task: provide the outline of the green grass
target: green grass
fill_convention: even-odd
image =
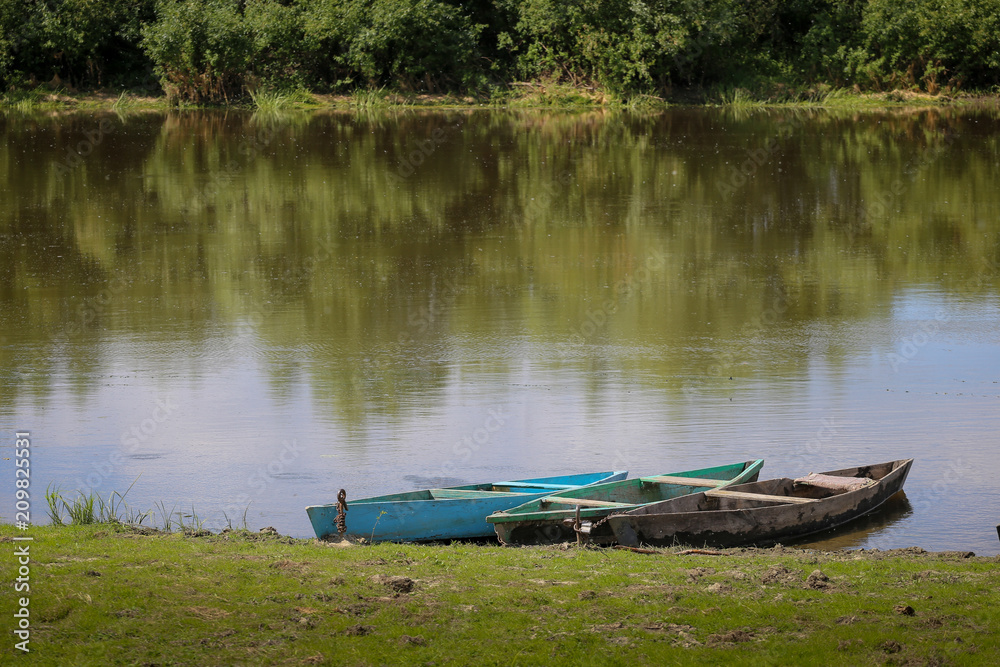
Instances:
[[[722,106],[741,108],[763,107],[765,102],[756,99],[748,90],[738,87],[721,90],[718,94],[719,102]]]
[[[7,108],[13,111],[21,113],[30,113],[38,111],[43,108],[46,95],[45,91],[35,88],[31,89],[17,90],[10,91],[0,96],[0,107]]]
[[[249,96],[251,100],[251,107],[258,113],[276,113],[307,108],[311,106],[315,106],[315,102],[311,94],[304,90],[298,89],[285,91],[263,90],[249,91]]]
[[[792,106],[860,109],[954,105],[997,104],[997,89],[957,94],[933,96],[912,91],[862,92],[820,84],[807,87],[790,86],[767,80],[752,80],[744,83],[705,89],[676,89],[666,97],[643,94],[620,94],[592,85],[574,85],[549,81],[516,82],[483,90],[477,95],[421,95],[384,88],[358,88],[347,95],[335,96],[315,95],[301,88],[286,90],[256,90],[232,104],[250,108],[260,116],[284,120],[298,111],[335,107],[346,107],[366,111],[407,107],[436,108],[467,108],[484,107],[570,109],[607,108],[647,113],[662,110],[673,104],[723,106],[735,111],[750,112],[759,108]],[[164,111],[172,108],[195,109],[200,106],[168,99],[165,95],[153,96],[125,91],[114,94],[103,92],[81,93],[35,88],[8,92],[0,96],[0,109],[24,114],[63,110],[114,110],[121,116],[142,111]]]
[[[827,554],[783,549],[727,552],[718,556],[564,548],[507,548],[466,544],[340,546],[243,531],[200,537],[113,524],[32,528],[26,533],[0,525],[0,541],[31,535],[31,648],[39,664],[70,665],[131,664],[211,665],[562,664],[694,665],[883,664],[991,664],[1000,647],[998,600],[1000,596],[1000,559],[914,553]],[[3,560],[4,580],[13,581],[18,564],[12,556]],[[8,641],[0,650],[4,663],[16,651]]]
[[[178,511],[176,505],[168,511],[163,502],[157,503],[156,509],[141,512],[126,504],[126,496],[137,481],[138,476],[123,494],[115,490],[106,498],[95,492],[85,494],[79,491],[75,497],[66,498],[60,489],[49,487],[45,493],[48,516],[52,526],[106,524],[114,526],[142,527],[146,519],[151,524],[159,523],[166,534],[176,530],[184,534],[205,535],[210,534],[204,527],[204,521],[192,506],[190,512]],[[250,506],[244,511],[242,526],[246,529],[246,512]],[[232,519],[227,516],[228,529],[233,529]]]
[[[378,88],[359,88],[352,92],[350,96],[350,105],[357,108],[366,109],[381,108],[388,107],[393,105],[389,98],[389,94],[383,86]]]

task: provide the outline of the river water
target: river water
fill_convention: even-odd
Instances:
[[[790,476],[900,458],[916,459],[904,491],[885,510],[817,542],[826,547],[961,549],[996,555],[1000,515],[1000,116],[995,109],[870,111],[681,109],[655,114],[483,111],[317,113],[268,116],[229,112],[9,115],[0,120],[0,426],[4,447],[0,519],[14,520],[13,433],[31,431],[33,520],[44,523],[43,489],[124,494],[133,508],[188,514],[219,530],[229,520],[303,537],[312,534],[303,507],[333,501],[340,487],[352,498],[432,486],[593,470],[628,469],[633,475],[661,473],[764,457],[763,477]]]

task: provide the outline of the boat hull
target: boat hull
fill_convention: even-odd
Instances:
[[[539,478],[415,491],[347,501],[345,537],[373,541],[408,542],[493,537],[493,527],[485,520],[488,515],[553,492],[553,488],[575,488],[579,486],[624,479],[629,474],[625,471],[602,472]],[[317,537],[321,539],[338,534],[336,523],[338,512],[335,504],[308,506],[306,510]]]
[[[796,487],[795,481],[787,478],[731,486],[726,489],[732,494],[748,494],[742,497],[712,497],[711,493],[699,493],[680,499],[654,504],[611,518],[608,523],[617,541],[625,546],[661,546],[686,545],[719,547],[766,546],[816,533],[842,525],[875,510],[902,489],[913,459],[902,460],[823,473],[832,477],[875,479],[875,484],[852,491],[832,491]],[[801,499],[785,503],[773,499],[786,495]],[[771,500],[750,500],[752,494],[763,494]]]
[[[606,544],[614,541],[614,535],[604,519],[613,513],[640,507],[645,504],[697,492],[709,488],[694,481],[690,484],[673,484],[650,481],[659,477],[688,478],[720,481],[719,487],[756,480],[763,465],[763,459],[715,467],[619,481],[551,494],[545,498],[566,500],[558,508],[540,498],[488,517],[502,543],[515,545],[543,545],[577,540],[577,534],[572,524],[577,511],[572,502],[573,498],[608,503],[614,506],[598,507],[581,504],[580,521],[590,523],[589,543]]]

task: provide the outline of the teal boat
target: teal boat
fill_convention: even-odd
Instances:
[[[501,542],[507,544],[550,544],[577,540],[578,531],[574,526],[578,511],[581,532],[587,535],[589,541],[598,544],[608,544],[614,541],[614,533],[604,520],[609,515],[632,511],[645,505],[711,489],[719,489],[730,485],[756,481],[763,464],[763,458],[753,461],[611,482],[551,493],[531,500],[511,509],[496,512],[485,519],[492,524]]]
[[[628,471],[601,472],[536,478],[413,491],[347,501],[345,537],[375,542],[382,541],[408,542],[488,537],[494,536],[494,528],[485,520],[488,515],[543,496],[588,485],[626,479]],[[338,515],[337,504],[309,506],[306,510],[317,537],[321,539],[339,534],[336,523]]]

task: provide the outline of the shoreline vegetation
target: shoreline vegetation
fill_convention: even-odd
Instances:
[[[180,103],[163,95],[151,95],[126,91],[72,91],[44,86],[0,95],[0,111],[29,114],[51,112],[105,112],[128,113],[232,109],[266,113],[286,113],[355,110],[470,110],[474,109],[559,111],[592,110],[651,112],[680,107],[725,107],[746,109],[793,108],[840,109],[864,111],[894,108],[1000,107],[1000,95],[986,94],[931,95],[923,92],[896,90],[881,92],[864,92],[837,90],[807,100],[791,101],[757,100],[743,94],[739,88],[734,91],[704,91],[687,96],[681,101],[671,101],[652,96],[620,98],[588,88],[578,89],[565,84],[528,83],[501,102],[473,95],[409,93],[384,89],[358,91],[349,95],[323,94],[299,91],[293,93],[250,96],[229,105]]]
[[[662,549],[637,551],[570,546],[516,548],[464,543],[421,545],[387,543],[362,546],[283,537],[272,528],[207,533],[191,530],[170,533],[117,522],[86,525],[14,527],[0,524],[0,543],[30,546],[30,591],[21,591],[30,618],[30,651],[46,664],[259,664],[263,665],[502,664],[797,664],[961,665],[991,664],[1000,649],[997,627],[1000,596],[1000,557],[977,557],[967,552],[928,553],[919,548],[830,552],[783,548],[707,550]],[[15,581],[19,561],[11,556],[3,565],[6,580]],[[6,658],[20,652],[9,641],[0,651]]]
[[[838,106],[930,105],[981,102],[996,104],[1000,93],[1000,0],[689,0],[478,0],[138,0],[0,0],[0,108],[21,111],[52,109],[141,109],[235,107],[269,111],[339,107],[594,107],[648,110],[673,105],[757,106],[779,104]]]

